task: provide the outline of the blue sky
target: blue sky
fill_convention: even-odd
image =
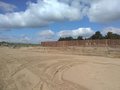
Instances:
[[[109,0],[59,0],[10,0],[0,0],[0,41],[20,42],[29,43],[39,43],[42,41],[49,41],[58,40],[59,37],[71,36],[76,37],[80,35],[86,38],[90,36],[96,32],[94,31],[101,31],[104,35],[109,31],[120,34],[120,12],[119,8],[120,0],[113,0],[115,1]]]

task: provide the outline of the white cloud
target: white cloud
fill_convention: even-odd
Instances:
[[[89,10],[88,16],[90,20],[90,21],[95,22],[104,22],[102,23],[109,22],[119,20],[120,20],[120,8],[119,10],[120,6],[120,0],[95,0],[97,1],[93,0],[95,1],[91,3],[91,6]]]
[[[35,42],[31,40],[33,39],[28,35],[23,34],[19,35],[11,35],[1,34],[0,37],[0,43],[2,41],[11,42],[24,43],[30,43],[33,42],[31,43]],[[34,37],[34,39],[35,39],[35,38]]]
[[[102,34],[105,35],[109,32],[114,32],[112,33],[120,34],[120,28],[110,27],[108,27],[102,30]]]
[[[72,36],[72,31],[70,30],[63,30],[59,32],[58,31],[58,36],[63,37],[67,37]]]
[[[54,32],[51,30],[42,30],[44,31],[40,31],[38,34],[38,37],[36,38],[37,40],[35,41],[39,42],[46,41],[51,41],[56,40],[56,36],[55,32]]]
[[[27,35],[24,34],[22,35],[18,38],[17,37],[17,41],[24,43],[30,43],[31,42],[31,38]]]
[[[0,28],[10,28],[27,27],[38,27],[46,25],[50,23],[57,22],[57,21],[70,20],[77,20],[82,18],[82,14],[81,13],[80,8],[76,7],[73,6],[59,1],[57,0],[38,0],[38,2],[36,3],[29,3],[27,9],[25,11],[21,12],[17,12],[6,14],[0,14]]]
[[[90,37],[93,33],[94,35],[94,30],[93,30],[90,28],[77,28],[79,29],[71,30],[63,30],[58,33],[58,36],[63,37],[67,37],[71,36],[77,38],[75,37],[82,36],[85,38]]]
[[[113,0],[115,1],[109,0],[38,0],[37,3],[29,2],[25,11],[9,13],[5,14],[0,14],[0,28],[23,28],[28,27],[26,28],[37,27],[45,26],[47,25],[56,22],[68,20],[68,21],[79,20],[86,16],[90,19],[91,22],[108,22],[113,21],[120,20],[120,0]],[[9,6],[6,5],[7,11],[12,11],[14,7],[14,6],[11,5]],[[1,4],[3,8],[3,6],[6,6]],[[13,8],[11,10],[10,6]]]
[[[55,34],[52,30],[46,30],[39,32],[40,39],[41,38],[49,39],[52,38]]]
[[[13,10],[17,8],[15,5],[7,3],[0,1],[0,10],[2,10],[6,12],[10,12],[15,11]]]

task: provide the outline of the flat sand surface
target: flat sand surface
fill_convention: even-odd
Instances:
[[[111,58],[96,56],[88,56],[76,55],[60,53],[59,54],[54,52],[43,52],[38,48],[39,49],[31,48],[25,48],[15,49],[3,47],[0,47],[0,90],[120,90],[120,58]]]

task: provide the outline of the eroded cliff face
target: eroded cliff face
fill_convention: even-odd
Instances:
[[[28,52],[30,50],[34,52],[36,51],[42,53],[48,53],[61,54],[59,53],[63,54],[67,54],[72,55],[70,54],[75,55],[80,55],[95,56],[100,56],[107,57],[120,58],[120,48],[115,48],[111,47],[113,48],[109,47],[82,47],[71,46],[67,47],[37,47],[33,49],[31,48],[32,49],[28,49]]]
[[[77,40],[63,41],[53,41],[45,42],[41,42],[41,46],[48,47],[65,47],[72,46],[76,46],[79,47],[77,46],[82,47],[111,47],[118,48],[116,47],[120,48],[120,39],[103,39],[101,40],[97,39],[99,40]]]

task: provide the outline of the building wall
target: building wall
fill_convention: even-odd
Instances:
[[[74,46],[89,46],[87,47],[91,46],[95,46],[98,47],[96,46],[103,47],[108,47],[106,46],[113,47],[120,47],[120,39],[115,40],[113,39],[114,40],[109,39],[106,39],[102,40],[81,40],[67,41],[53,41],[45,42],[41,42],[41,46],[48,47],[61,47]]]

